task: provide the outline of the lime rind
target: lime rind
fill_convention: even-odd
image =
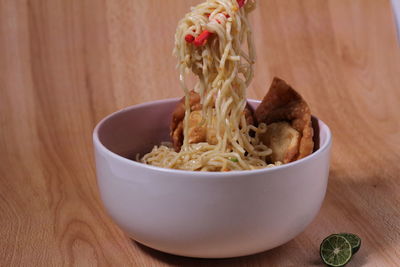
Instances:
[[[336,267],[343,266],[349,262],[352,256],[352,247],[350,243],[346,238],[342,236],[337,234],[333,234],[324,239],[321,244],[320,249],[320,255],[325,264]]]
[[[355,254],[359,249],[361,245],[361,239],[357,235],[349,233],[339,233],[338,235],[342,236],[348,240],[352,247],[352,253]]]

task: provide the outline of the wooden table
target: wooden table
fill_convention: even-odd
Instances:
[[[105,213],[97,191],[91,140],[91,132],[97,122],[107,114],[130,105],[157,99],[182,96],[175,65],[177,61],[171,54],[175,29],[178,21],[192,5],[201,1],[163,0],[142,1],[136,0],[105,1],[91,0],[4,0],[0,4],[0,266],[167,266],[304,266],[321,265],[318,252],[321,239],[332,233],[345,231],[360,234],[363,243],[361,249],[348,266],[400,266],[400,51],[390,1],[386,0],[278,0],[258,0],[259,8],[251,15],[258,57],[255,77],[248,94],[250,98],[262,98],[274,75],[289,81],[305,98],[315,114],[331,126],[334,137],[330,177],[326,198],[318,216],[302,234],[281,247],[256,255],[233,259],[213,260],[185,258],[166,254],[144,247],[127,238]]]

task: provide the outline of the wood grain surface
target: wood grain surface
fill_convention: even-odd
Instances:
[[[257,52],[255,78],[248,92],[250,98],[262,98],[274,76],[279,76],[294,86],[308,101],[313,113],[330,125],[334,138],[329,185],[325,201],[318,216],[302,234],[281,247],[252,256],[220,260],[192,259],[165,254],[145,247],[129,239],[111,220],[103,209],[97,189],[91,139],[93,127],[105,115],[127,106],[151,100],[181,96],[172,48],[175,29],[178,21],[196,1],[172,0],[120,0],[116,1],[94,0],[0,0],[0,266],[315,266],[322,266],[318,253],[320,241],[329,234],[344,231],[357,233],[362,239],[362,248],[347,266],[400,266],[400,52],[390,0],[258,0],[258,9],[251,15]]]

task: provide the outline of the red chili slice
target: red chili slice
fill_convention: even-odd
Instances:
[[[240,9],[245,3],[245,0],[237,0],[237,2],[239,6]]]
[[[193,35],[189,34],[188,33],[185,37],[186,42],[191,43],[195,40],[195,37]]]
[[[199,36],[195,38],[194,43],[194,45],[198,47],[201,46],[205,45],[207,41],[207,40],[212,34],[212,33],[206,30],[204,30]]]

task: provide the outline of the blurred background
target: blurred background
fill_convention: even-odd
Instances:
[[[27,1],[1,1],[0,15],[1,81],[2,99],[24,101],[25,109],[31,108],[28,100],[40,103],[40,108],[45,114],[47,109],[69,111],[73,113],[84,111],[96,121],[114,110],[140,102],[183,95],[175,68],[176,60],[172,55],[175,29],[178,21],[190,7],[200,1],[160,0],[137,1],[133,0],[105,1],[92,0],[76,1],[54,0],[39,0]],[[251,16],[257,53],[256,74],[248,95],[252,98],[261,98],[265,93],[273,76],[280,76],[301,91],[314,109],[323,112],[330,107],[321,102],[322,93],[334,104],[344,96],[360,100],[374,88],[399,84],[398,70],[399,54],[394,17],[389,0],[360,0],[322,1],[314,0],[298,1],[278,0],[258,1],[258,7]],[[355,95],[354,87],[363,87],[362,95]],[[391,80],[391,84],[381,83],[382,80]]]

